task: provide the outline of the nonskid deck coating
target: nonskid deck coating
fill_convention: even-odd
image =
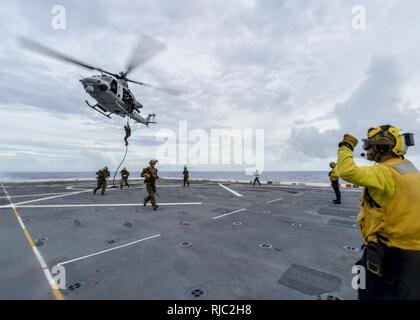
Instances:
[[[67,289],[60,291],[65,299],[317,299],[328,294],[345,299],[356,299],[358,293],[351,287],[352,269],[361,252],[345,250],[346,246],[360,248],[361,238],[354,224],[358,210],[357,191],[343,191],[343,202],[341,206],[332,205],[333,193],[330,189],[299,186],[266,185],[254,187],[247,184],[203,181],[193,182],[189,188],[183,188],[177,180],[163,180],[158,183],[158,211],[142,206],[141,201],[145,194],[144,185],[138,181],[128,189],[108,189],[105,196],[91,193],[95,182],[5,183],[4,187],[34,242],[39,242],[37,248],[50,270],[59,263],[65,267]],[[56,298],[29,244],[2,188],[0,199],[0,299],[52,299]]]

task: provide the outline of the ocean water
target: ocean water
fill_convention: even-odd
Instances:
[[[81,171],[76,172],[0,172],[0,181],[9,182],[13,182],[37,180],[64,180],[87,179],[93,179],[96,177],[95,172]],[[264,171],[260,176],[260,181],[271,181],[274,183],[295,182],[318,183],[329,183],[328,172],[324,171]],[[245,172],[231,171],[223,171],[219,172],[213,171],[190,171],[190,179],[210,179],[221,180],[244,181],[248,181],[253,180],[253,176],[248,176],[243,173]],[[182,172],[166,171],[160,171],[159,174],[161,177],[174,178],[182,178]],[[140,178],[140,172],[131,172],[130,178]],[[111,171],[111,180],[115,174]],[[116,179],[119,179],[119,175],[116,175]]]

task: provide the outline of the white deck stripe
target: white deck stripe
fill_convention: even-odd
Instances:
[[[277,199],[276,199],[266,202],[268,205],[268,203],[272,203],[278,201],[283,200],[283,198],[279,198]]]
[[[125,247],[141,242],[160,236],[160,234],[157,234],[152,236],[138,240],[119,246],[104,250],[88,255],[84,256],[74,259],[62,262],[57,264],[58,265],[63,265],[89,258],[94,256],[112,251]]]
[[[37,194],[21,195],[14,195],[13,198],[21,198],[25,197],[40,196],[53,195],[66,194],[69,192],[58,192],[54,193],[47,193]],[[5,198],[7,198],[7,196],[2,196],[4,197],[0,197],[0,199]],[[85,190],[87,189],[82,189]]]
[[[21,218],[21,217],[18,216],[17,219],[18,217],[18,221],[21,226],[22,229],[26,229],[26,227],[23,222]]]
[[[122,207],[139,206],[143,206],[143,204],[137,203],[125,204],[115,203],[111,203],[109,204],[65,204],[59,205],[61,204],[55,205],[13,205],[13,207],[18,208],[63,208],[70,207],[68,208],[75,207]],[[188,202],[184,203],[157,203],[157,205],[162,206],[170,206],[193,205],[202,205],[202,202]],[[150,206],[150,203],[146,205]],[[10,205],[9,208],[11,207]]]
[[[39,248],[34,247],[32,248],[37,258],[40,263],[41,267],[44,269],[48,268],[45,262],[38,249]]]
[[[46,265],[45,261],[42,256],[37,247],[32,247],[34,253],[43,270],[45,276],[48,282],[52,289],[58,289],[58,287],[50,272],[47,265]],[[24,232],[27,229],[25,225],[16,210],[16,217],[17,217],[21,227]],[[2,187],[10,202],[12,206],[14,204],[13,203],[5,188],[3,184],[1,182],[1,187]],[[33,242],[32,238],[30,240]]]
[[[211,218],[214,219],[218,219],[225,216],[240,212],[246,210],[246,208],[242,208],[244,209],[241,209],[231,212],[218,216]]]
[[[83,190],[85,191],[80,191],[63,194],[58,195],[54,196],[37,199],[21,202],[16,203],[6,206],[0,206],[0,208],[5,208],[16,207],[20,205],[30,203],[53,199],[63,197],[69,196],[86,192],[90,192],[92,190]]]
[[[239,197],[242,197],[242,195],[235,191],[227,187],[220,183],[218,183],[218,185],[224,188],[233,194]]]

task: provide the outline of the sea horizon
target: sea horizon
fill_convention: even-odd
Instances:
[[[6,182],[14,182],[38,180],[49,180],[54,179],[58,180],[94,179],[96,176],[96,171],[4,171],[0,173],[0,180]],[[329,183],[328,171],[263,171],[260,175],[260,181],[271,181],[274,183],[286,182]],[[247,175],[242,171],[190,171],[190,179],[213,179],[241,181],[248,181],[253,179],[253,175]],[[166,171],[160,170],[160,176],[166,178],[182,178],[182,171]],[[134,171],[129,178],[140,178],[139,171]],[[110,171],[112,180],[114,176],[115,171]],[[119,179],[118,173],[114,179]]]

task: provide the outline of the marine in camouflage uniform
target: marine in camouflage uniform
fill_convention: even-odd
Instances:
[[[97,182],[97,186],[93,191],[94,195],[99,189],[103,189],[101,191],[101,195],[104,195],[107,185],[107,180],[110,176],[110,172],[109,172],[107,167],[105,167],[97,172],[96,171],[97,178],[96,176]]]
[[[131,129],[128,123],[126,123],[128,124],[124,126],[125,134],[124,140],[125,142],[125,146],[128,146],[128,140],[127,140],[131,135]]]
[[[159,161],[153,159],[149,161],[149,167],[143,169],[141,175],[144,179],[144,183],[146,184],[146,190],[148,194],[148,195],[144,200],[143,205],[146,206],[147,202],[150,200],[155,211],[158,207],[156,203],[155,197],[156,191],[156,180],[159,179],[158,172],[158,170],[153,166]]]
[[[129,183],[128,185],[128,180],[129,174],[128,170],[124,167],[120,172],[121,176],[120,187],[122,189],[124,185],[128,187],[130,187]]]

